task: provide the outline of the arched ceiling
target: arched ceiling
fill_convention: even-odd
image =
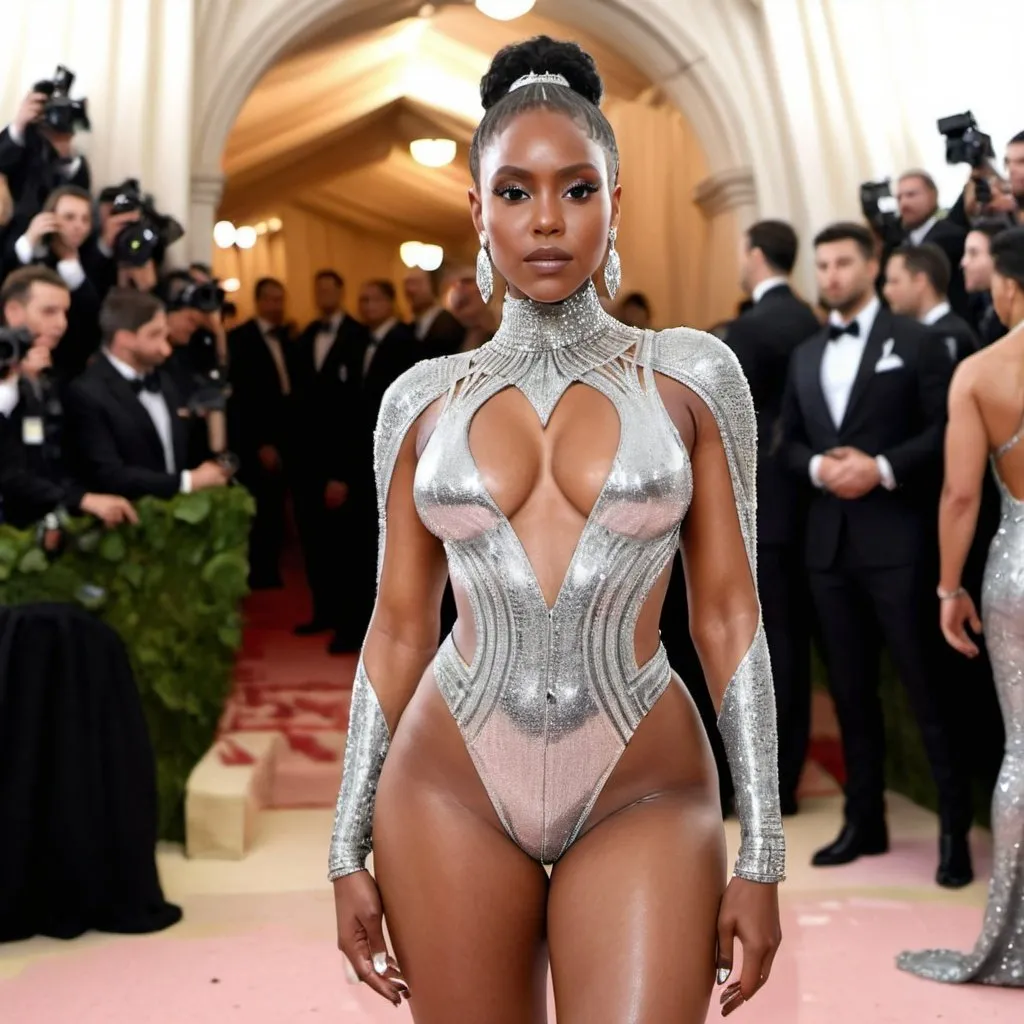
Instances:
[[[467,233],[468,146],[481,112],[477,85],[495,52],[504,45],[538,34],[574,38],[597,59],[609,101],[634,99],[652,90],[648,78],[605,45],[534,13],[511,22],[499,22],[480,14],[469,4],[439,6],[432,15],[378,25],[365,21],[353,31],[352,20],[299,42],[260,81],[241,110],[224,150],[223,165],[227,180],[220,213],[236,221],[289,203],[371,232],[445,242],[463,240]],[[420,166],[409,155],[408,142],[418,137],[448,137],[458,141],[458,155],[453,165],[435,170]]]

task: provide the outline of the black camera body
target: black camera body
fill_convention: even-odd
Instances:
[[[179,293],[173,304],[174,308],[190,308],[205,313],[217,312],[222,308],[226,295],[225,291],[214,281],[190,283]]]
[[[898,246],[903,242],[904,233],[898,210],[897,202],[891,191],[891,178],[882,180],[865,182],[860,185],[860,201],[863,214],[887,246]]]
[[[37,82],[33,87],[34,91],[44,94],[48,97],[42,116],[42,123],[57,133],[66,134],[73,134],[76,129],[89,130],[91,126],[87,112],[87,102],[86,98],[72,99],[69,94],[76,76],[66,66],[58,65],[53,79]]]
[[[938,131],[946,138],[946,162],[951,165],[966,163],[973,169],[977,170],[996,158],[991,137],[980,131],[972,112],[967,112],[939,119],[937,123]]]
[[[27,328],[21,327],[16,328],[0,326],[0,379],[4,378],[19,364],[35,341],[32,334]]]
[[[157,212],[152,195],[144,194],[137,179],[127,179],[119,185],[106,188],[100,194],[100,202],[111,202],[111,214],[121,214],[139,211],[139,220],[126,226],[117,236],[114,247],[114,257],[117,264],[135,267],[143,266],[152,259],[158,259],[165,249],[184,236],[184,228],[174,218]]]

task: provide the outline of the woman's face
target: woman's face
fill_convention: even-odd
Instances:
[[[540,108],[517,115],[480,155],[480,183],[469,193],[475,230],[485,232],[494,266],[507,282],[512,297],[551,303],[561,301],[578,291],[598,270],[607,254],[609,229],[618,224],[620,188],[609,183],[605,150],[567,115]]]

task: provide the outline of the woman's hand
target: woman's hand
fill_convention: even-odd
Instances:
[[[359,979],[396,1006],[401,1004],[402,997],[409,998],[408,987],[394,959],[388,956],[383,933],[383,913],[379,892],[374,880],[367,870],[362,870],[335,880],[334,887],[338,942],[338,947],[349,960]]]
[[[774,958],[782,939],[780,922],[777,885],[755,882],[734,876],[728,885],[720,906],[718,924],[718,984],[724,984],[733,968],[734,939],[738,938],[744,951],[741,978],[724,990],[721,997],[722,1015],[727,1016],[753,997],[768,978]]]
[[[947,643],[960,653],[969,658],[978,657],[979,649],[965,629],[965,623],[969,623],[971,630],[976,634],[982,634],[982,624],[970,594],[963,593],[954,598],[949,598],[940,602],[940,625]]]

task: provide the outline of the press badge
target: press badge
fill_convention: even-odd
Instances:
[[[43,444],[45,439],[43,418],[39,417],[24,417],[22,421],[22,440],[25,445],[38,446]]]

